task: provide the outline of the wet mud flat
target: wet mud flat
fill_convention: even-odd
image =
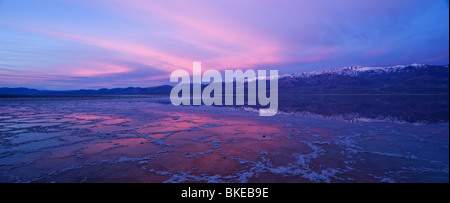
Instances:
[[[312,113],[298,112],[283,112],[271,117],[260,117],[257,111],[251,109],[204,106],[172,106],[167,98],[148,96],[114,96],[108,97],[60,97],[0,98],[0,182],[215,182],[449,182],[448,122],[405,122],[393,119],[344,119],[340,116],[323,116]]]

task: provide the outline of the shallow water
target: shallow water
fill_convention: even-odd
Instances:
[[[422,96],[377,96],[352,97],[334,96],[305,96],[287,99],[280,98],[280,113],[272,117],[259,117],[256,109],[249,107],[173,106],[165,97],[143,96],[107,96],[103,97],[60,97],[0,98],[0,182],[445,182],[449,182],[448,96],[433,98]]]

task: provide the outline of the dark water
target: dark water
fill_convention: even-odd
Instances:
[[[328,117],[342,116],[344,119],[351,120],[363,118],[368,119],[382,120],[401,121],[413,123],[443,123],[448,122],[449,116],[449,95],[295,95],[281,95],[279,98],[279,110],[282,112],[309,112],[313,114],[322,115]]]
[[[0,182],[449,182],[448,96],[412,95],[399,96],[387,95],[279,95],[279,114],[272,117],[260,117],[257,111],[259,107],[247,106],[218,107],[206,106],[172,106],[168,97],[148,96],[118,96],[16,97],[0,98]]]

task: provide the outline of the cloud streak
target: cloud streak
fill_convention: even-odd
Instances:
[[[63,89],[93,88],[113,85],[134,86],[149,86],[168,83],[168,77],[174,69],[184,69],[191,71],[192,61],[202,61],[203,72],[212,69],[278,69],[281,74],[352,65],[393,65],[420,62],[435,64],[448,64],[448,1],[443,0],[429,1],[422,0],[394,1],[381,0],[375,1],[360,1],[352,0],[334,1],[328,0],[308,1],[286,0],[277,2],[266,0],[227,1],[213,0],[178,0],[156,1],[132,0],[128,1],[114,0],[94,0],[64,1],[44,0],[37,2],[21,2],[6,0],[0,5],[0,63],[0,86],[49,87]],[[23,81],[23,76],[36,79]]]

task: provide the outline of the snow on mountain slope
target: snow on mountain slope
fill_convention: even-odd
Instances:
[[[407,72],[419,69],[434,67],[429,65],[421,64],[413,64],[409,65],[400,65],[384,67],[371,67],[351,66],[342,68],[338,68],[330,69],[322,71],[315,71],[298,73],[283,75],[278,78],[309,78],[318,75],[328,75],[333,74],[349,76],[353,77],[361,74],[362,73],[372,73],[379,74],[388,73],[403,72]]]

